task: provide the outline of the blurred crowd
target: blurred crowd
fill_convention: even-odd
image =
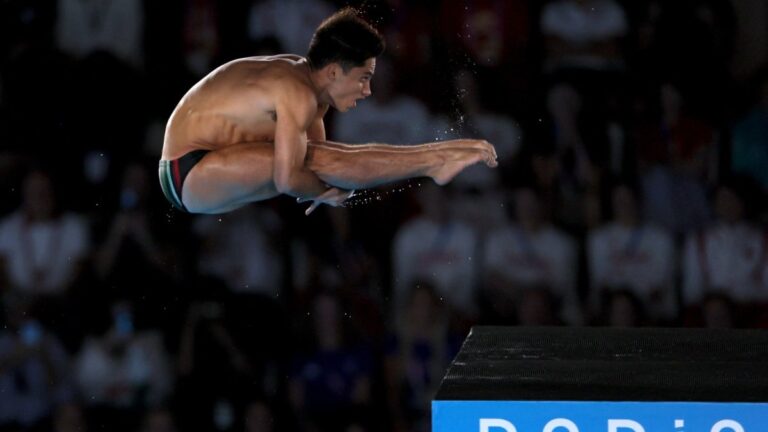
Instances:
[[[499,168],[472,167],[444,188],[419,179],[361,192],[344,208],[322,208],[306,218],[294,200],[278,198],[223,215],[199,216],[178,213],[162,198],[156,172],[166,120],[183,93],[214,66],[238,57],[286,52],[303,54],[316,25],[346,2],[325,0],[2,0],[0,8],[0,431],[116,432],[235,431],[429,431],[430,397],[472,325],[668,326],[748,328],[768,326],[768,214],[764,205],[768,184],[768,5],[763,0],[555,0],[379,1],[352,2],[386,35],[388,50],[378,61],[372,96],[352,112],[327,116],[328,138],[348,143],[380,142],[404,145],[458,137],[481,137],[497,145]]]

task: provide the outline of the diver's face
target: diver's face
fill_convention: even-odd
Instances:
[[[356,106],[357,100],[363,99],[371,95],[371,90],[370,83],[375,71],[375,58],[369,58],[361,67],[354,67],[345,73],[341,66],[336,67],[331,84],[329,88],[329,92],[334,107],[339,111],[344,112]]]

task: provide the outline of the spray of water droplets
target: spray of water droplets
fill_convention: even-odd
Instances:
[[[382,201],[393,196],[407,191],[415,187],[421,187],[421,181],[413,180],[409,180],[401,184],[395,185],[390,189],[365,189],[356,191],[354,195],[344,203],[344,207],[351,208],[359,207]]]

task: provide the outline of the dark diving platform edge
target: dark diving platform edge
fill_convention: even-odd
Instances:
[[[624,329],[581,327],[575,328],[553,327],[542,328],[477,326],[473,328],[447,372],[435,396],[435,401],[531,401],[704,402],[768,402],[768,330],[662,329],[648,328]]]

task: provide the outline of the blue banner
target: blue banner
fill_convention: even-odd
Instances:
[[[690,402],[596,402],[566,401],[432,401],[432,432],[768,432],[768,403],[712,403]]]

